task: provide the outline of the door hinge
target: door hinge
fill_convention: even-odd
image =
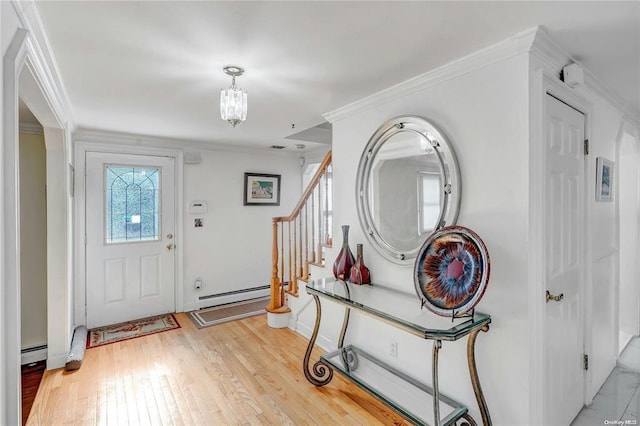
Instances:
[[[589,155],[589,141],[590,140],[586,139],[584,141],[584,155]]]
[[[584,370],[588,370],[589,368],[589,356],[586,354],[584,354],[583,357],[583,366]]]

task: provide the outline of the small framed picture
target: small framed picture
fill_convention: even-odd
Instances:
[[[280,185],[281,175],[253,173],[246,172],[244,175],[244,205],[265,205],[280,206]]]
[[[597,157],[596,162],[596,201],[613,201],[614,175],[614,162],[601,157]]]

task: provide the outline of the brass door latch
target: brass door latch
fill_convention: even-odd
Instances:
[[[564,295],[562,292],[560,295],[556,296],[552,295],[547,289],[546,294],[546,303],[550,302],[548,301],[553,301],[558,302],[563,300],[564,296]]]

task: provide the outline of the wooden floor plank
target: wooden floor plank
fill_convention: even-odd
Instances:
[[[269,329],[263,316],[252,317],[203,329],[197,329],[185,314],[176,314],[182,328],[87,350],[80,370],[65,373],[62,369],[45,372],[28,420],[27,425],[50,425],[65,424],[88,425],[295,425],[399,425],[408,424],[397,414],[337,374],[329,385],[318,389],[305,380],[301,366],[308,341],[289,329]],[[317,359],[322,351],[315,348],[312,359]]]

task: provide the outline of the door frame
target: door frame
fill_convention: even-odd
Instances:
[[[47,369],[63,367],[67,357],[73,326],[73,321],[68,303],[72,289],[71,224],[73,220],[71,205],[73,201],[69,192],[71,131],[73,127],[66,98],[57,78],[57,73],[50,66],[48,52],[41,49],[41,32],[30,25],[32,13],[28,9],[17,13],[21,25],[33,31],[21,27],[17,29],[3,58],[3,68],[2,157],[0,169],[3,189],[0,237],[2,255],[0,259],[0,304],[3,308],[0,334],[0,423],[19,424],[21,416],[21,389],[20,376],[21,354],[21,311],[19,175],[19,124],[18,97],[22,98],[43,126],[47,160]]]
[[[546,227],[545,216],[546,184],[545,173],[546,169],[545,150],[545,98],[549,94],[585,114],[585,139],[591,139],[593,105],[575,93],[571,88],[543,69],[535,69],[531,74],[529,95],[530,132],[529,153],[529,261],[527,274],[528,283],[529,365],[529,424],[543,424],[545,419],[544,404],[544,369],[545,335],[544,330],[545,312],[546,268],[544,231]],[[586,354],[591,346],[591,337],[592,321],[586,310],[592,304],[592,266],[590,260],[592,256],[591,243],[591,206],[588,200],[590,176],[588,164],[589,155],[585,157],[583,225],[584,245],[582,254],[584,259],[582,274],[584,278],[581,289],[583,295],[582,318],[584,334],[583,343]],[[583,398],[585,403],[590,402],[588,391],[591,381],[591,372],[586,370],[584,380]]]
[[[174,157],[175,213],[175,242],[176,246],[174,276],[174,296],[176,312],[182,312],[184,308],[183,253],[183,202],[183,150],[164,147],[139,146],[124,144],[130,139],[125,135],[121,136],[97,133],[90,135],[81,135],[76,139],[74,151],[76,168],[74,191],[76,195],[75,211],[76,217],[76,241],[75,248],[76,268],[75,272],[76,280],[73,307],[75,315],[76,325],[86,325],[86,246],[85,241],[86,213],[85,205],[86,201],[85,192],[86,152],[95,152],[117,154],[125,154]]]
[[[620,152],[624,137],[627,135],[635,139],[634,149],[636,150],[636,166],[640,177],[640,129],[636,128],[627,120],[623,118],[615,144],[615,161],[618,167],[615,167],[615,173],[614,180],[619,189],[620,181]],[[615,316],[616,347],[619,347],[620,327],[620,293],[621,281],[620,277],[621,261],[620,249],[621,247],[620,230],[621,226],[620,213],[620,196],[614,198],[616,213],[615,211],[616,221],[616,239],[618,250],[617,269],[618,267],[617,276],[618,278],[615,283],[615,304],[616,318]],[[640,330],[640,293],[636,303],[638,304],[634,313],[636,317],[636,331]],[[636,212],[640,207],[640,193],[635,197],[636,207]],[[640,234],[636,248],[636,254],[640,252]],[[617,358],[621,355],[617,349]]]

